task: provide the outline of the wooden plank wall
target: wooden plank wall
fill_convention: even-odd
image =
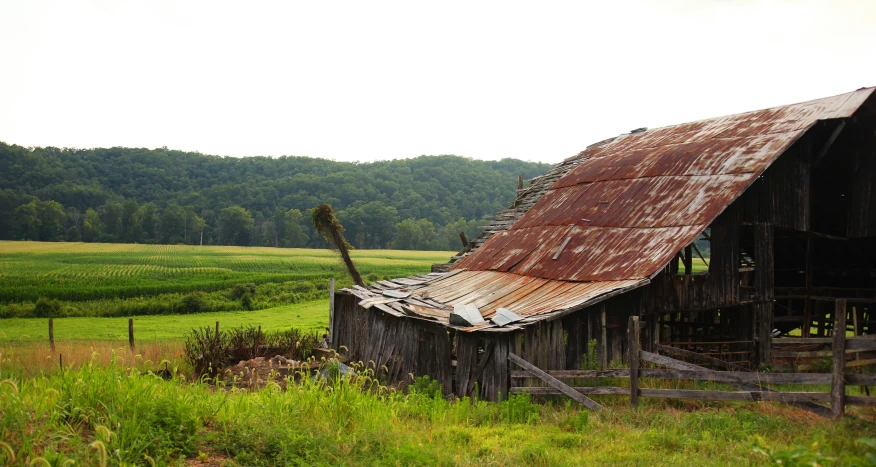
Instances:
[[[850,210],[848,221],[848,237],[876,237],[876,134],[869,132],[862,132],[858,145],[859,151],[855,155],[853,175],[853,181],[851,185]]]
[[[445,327],[425,321],[393,317],[377,310],[367,310],[357,305],[359,299],[347,293],[340,292],[335,295],[334,345],[337,350],[343,345],[348,350],[341,352],[353,362],[362,362],[375,369],[376,375],[390,384],[396,383],[403,387],[411,382],[410,375],[428,375],[441,383],[445,395],[452,392],[452,369],[451,358],[452,342]]]
[[[790,229],[805,231],[810,228],[811,217],[810,206],[812,160],[814,142],[822,143],[820,136],[810,131],[798,140],[784,153],[721,215],[722,222],[732,224],[749,224],[766,223]]]

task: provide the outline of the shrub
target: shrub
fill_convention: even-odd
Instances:
[[[185,355],[186,359],[191,365],[197,375],[207,375],[214,377],[225,366],[228,361],[228,342],[222,331],[216,332],[212,327],[205,327],[200,329],[193,329],[191,335],[186,339],[185,346]]]
[[[188,294],[183,297],[180,304],[180,312],[185,313],[196,313],[208,310],[208,305],[203,292],[196,291]]]
[[[58,300],[45,298],[46,297],[41,297],[37,300],[33,312],[34,317],[44,318],[58,316],[62,306]]]
[[[231,297],[234,299],[240,299],[248,295],[255,295],[257,290],[256,284],[252,283],[246,284],[235,284],[231,292]]]

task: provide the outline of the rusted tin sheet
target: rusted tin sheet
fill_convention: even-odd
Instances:
[[[871,88],[838,96],[796,104],[667,127],[622,136],[604,145],[589,148],[578,156],[586,156],[582,162],[557,181],[545,195],[507,231],[495,235],[476,251],[461,261],[457,267],[472,270],[494,270],[553,280],[570,281],[616,281],[648,278],[668,263],[676,253],[690,243],[782,153],[820,119],[849,117],[874,93]]]
[[[435,281],[425,287],[413,291],[409,298],[400,300],[418,315],[435,319],[447,325],[448,310],[441,311],[437,309],[407,302],[408,299],[419,300],[427,298],[450,307],[465,305],[473,305],[477,307],[484,318],[489,319],[494,316],[498,308],[506,308],[523,317],[530,317],[545,313],[568,309],[610,292],[635,285],[640,281],[573,282],[552,280],[494,271],[465,271],[445,281],[456,280],[455,285],[442,284],[443,280]],[[464,329],[469,331],[494,326],[488,322],[481,325]]]

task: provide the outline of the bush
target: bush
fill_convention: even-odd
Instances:
[[[228,342],[221,331],[217,333],[212,327],[205,327],[200,329],[193,329],[191,335],[186,339],[185,346],[185,355],[186,359],[191,365],[197,375],[208,375],[212,377],[216,376],[221,369],[225,366],[228,361]]]
[[[235,284],[231,292],[231,297],[234,299],[240,299],[246,296],[256,295],[257,288],[256,284],[252,283],[246,284]]]
[[[37,301],[34,308],[33,313],[34,317],[43,318],[54,317],[58,315],[62,307],[60,301],[53,299],[49,299],[41,296]]]
[[[196,291],[186,295],[182,299],[180,305],[180,313],[196,313],[205,311],[208,309],[208,305],[205,296],[203,292]]]
[[[302,361],[310,357],[319,340],[319,334],[314,331],[304,331],[293,328],[289,331],[277,331],[262,333],[255,327],[248,326],[228,329],[217,334],[213,328],[193,329],[185,344],[185,357],[195,370],[196,374],[214,376],[227,365],[259,357],[272,357],[279,354],[291,359]]]

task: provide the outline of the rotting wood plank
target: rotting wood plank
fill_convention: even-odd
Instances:
[[[740,370],[738,366],[731,363],[695,352],[690,351],[673,347],[656,344],[655,349],[662,352],[684,358],[696,360],[701,363],[711,364],[726,370]]]
[[[663,356],[644,351],[641,351],[641,358],[644,360],[666,366],[672,369],[681,370],[706,371],[711,371],[709,369]],[[828,408],[817,404],[806,401],[799,401],[795,402],[787,402],[790,404],[819,415],[824,416],[829,416],[830,412]],[[740,384],[728,383],[746,391],[751,391],[756,392],[763,391],[776,392],[757,384]],[[640,396],[643,396],[640,389]]]
[[[732,391],[698,390],[661,389],[641,388],[640,397],[669,398],[704,400],[743,401],[753,402],[764,401],[780,402],[794,404],[803,402],[807,403],[826,402],[830,401],[830,395],[825,393],[809,392],[777,392],[755,391]]]
[[[513,353],[509,353],[508,358],[509,360],[528,371],[552,387],[575,400],[581,403],[592,410],[602,410],[604,407],[564,383],[552,377],[537,367],[524,360]]]
[[[571,387],[571,389],[583,395],[629,395],[629,388],[605,386],[594,386],[592,387]],[[511,387],[510,393],[519,394],[525,393],[533,395],[564,395],[566,394],[552,387]]]
[[[845,399],[845,405],[868,406],[876,406],[876,397],[868,396],[856,396],[848,395]]]
[[[465,394],[471,393],[474,388],[475,382],[481,378],[489,360],[492,356],[495,345],[495,341],[489,341],[486,346],[480,362],[479,361],[473,372],[465,392]]]

